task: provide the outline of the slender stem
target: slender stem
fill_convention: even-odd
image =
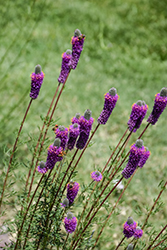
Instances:
[[[52,202],[52,204],[50,204],[50,208],[48,213],[45,225],[45,230],[47,230],[47,226],[48,226],[50,211],[51,212],[54,205],[55,201],[57,197],[57,195],[58,195],[64,180],[68,172],[68,170],[69,170],[72,163],[73,162],[78,151],[78,149],[77,149],[74,154],[72,159],[63,177],[58,189]],[[38,242],[38,248],[40,243],[40,242],[42,238],[42,236],[41,236]],[[56,210],[55,211],[56,213]]]
[[[21,131],[23,127],[23,125],[27,116],[29,110],[32,103],[33,99],[31,98],[27,108],[25,114],[21,123],[20,129],[19,129],[16,140],[14,144],[12,152],[10,158],[8,167],[5,179],[3,186],[3,187],[0,200],[0,209],[1,211],[1,206],[3,198],[3,196],[5,189],[8,176],[9,172],[12,162],[13,157],[16,150],[17,144]]]
[[[37,160],[35,166],[33,174],[31,181],[30,187],[29,189],[28,198],[30,195],[30,191],[31,193],[32,185],[34,180],[37,164],[38,166],[38,159],[42,151],[43,146],[47,133],[48,129],[54,113],[57,106],[57,104],[59,100],[61,95],[66,82],[69,74],[71,72],[69,72],[64,83],[63,84],[58,96],[54,106],[48,122],[47,125],[43,138],[41,144],[38,154]]]
[[[126,238],[125,235],[115,249],[116,250],[120,247],[122,243],[125,239]]]
[[[77,161],[70,174],[66,183],[67,184],[70,180],[73,174],[73,173],[79,162],[87,147],[89,143],[93,137],[95,133],[100,125],[99,123],[94,130],[86,144],[79,157]],[[62,195],[64,193],[66,186],[66,184],[63,190],[63,191]]]
[[[43,178],[44,178],[44,176],[43,174],[39,182],[38,183],[38,184],[34,192],[29,204],[25,213],[23,219],[20,229],[18,232],[18,234],[16,244],[14,250],[18,249],[17,248],[17,244],[18,246],[19,239],[21,235],[22,229],[26,218],[27,214],[32,202],[35,195],[41,183]]]
[[[167,181],[162,188],[162,189],[159,194],[153,205],[148,214],[144,223],[142,227],[142,231],[144,229],[145,225],[146,225],[149,218],[155,206],[159,199],[162,194],[163,190],[164,191],[166,184],[167,186]]]
[[[167,240],[167,238],[165,238],[162,240],[156,245],[152,248],[150,249],[153,250],[154,249],[162,243]],[[166,247],[166,249],[167,249],[167,248]]]
[[[147,129],[149,127],[150,123],[148,123],[143,131],[138,138],[139,140],[141,138]]]
[[[120,140],[119,142],[112,153],[107,162],[105,166],[102,171],[102,174],[104,172],[110,161],[115,152],[119,146],[121,142],[126,134],[128,130],[128,128],[127,128]],[[122,145],[118,153],[119,155],[120,150],[121,150],[123,145]]]
[[[62,249],[65,249],[65,246],[69,236],[69,232],[67,235],[64,243]]]
[[[160,232],[157,236],[152,242],[147,249],[147,250],[151,249],[151,247],[154,243],[159,237],[162,233],[167,227],[167,223],[165,226]]]
[[[73,250],[75,249],[77,245],[80,240],[83,233],[84,233],[91,222],[101,207],[108,198],[110,195],[112,193],[122,180],[123,178],[122,176],[121,178],[111,190],[108,194],[103,200],[97,208],[93,215],[92,216],[89,220],[88,222],[82,231],[80,235],[80,237],[76,242],[73,248],[71,249]]]
[[[167,182],[166,182],[159,193],[157,198],[154,203],[148,214],[142,227],[142,231],[146,225],[149,218],[155,206],[159,199],[162,194],[162,193],[164,190],[167,184]],[[138,241],[138,238],[134,245],[134,249]]]
[[[100,232],[99,233],[95,243],[92,249],[94,249],[94,248],[96,245],[105,227],[108,221],[115,209],[118,204],[118,203],[122,197],[124,193],[131,181],[137,170],[138,169],[136,169],[132,176],[130,178],[123,190],[114,206],[113,207],[110,213],[107,218],[103,224],[103,227],[102,227]]]
[[[45,184],[44,184],[39,196],[37,201],[35,205],[35,207],[32,213],[30,220],[29,225],[25,239],[23,246],[23,249],[25,249],[26,243],[28,238],[29,230],[30,232],[31,223],[35,214],[35,212],[39,203],[41,197],[47,182],[47,181],[49,178],[51,174],[53,169],[51,169],[48,175],[46,181],[45,179]]]
[[[106,184],[104,188],[101,192],[99,196],[94,203],[93,203],[91,208],[86,218],[87,220],[88,218],[93,210],[93,209],[98,202],[100,198],[101,197],[108,186],[113,178],[115,176],[119,169],[122,165],[126,159],[130,152],[131,151],[129,151],[119,166],[115,172],[112,176],[110,174],[109,179],[109,180]],[[123,178],[122,176],[121,180]]]
[[[28,184],[31,173],[31,171],[34,161],[37,151],[39,145],[43,132],[45,126],[47,121],[47,119],[51,110],[52,106],[57,94],[60,84],[58,84],[57,88],[52,100],[46,116],[44,121],[43,124],[38,140],[34,151],[33,157],[32,159],[30,168],[26,182],[25,191],[26,191]],[[34,172],[36,170],[35,168]]]

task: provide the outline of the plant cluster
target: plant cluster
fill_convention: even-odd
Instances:
[[[71,41],[72,45],[72,50],[68,50],[62,54],[62,63],[61,70],[58,80],[58,85],[43,123],[36,145],[33,149],[32,154],[32,158],[26,178],[25,186],[22,193],[15,193],[20,203],[19,209],[15,217],[15,220],[8,224],[11,233],[16,232],[16,236],[11,243],[6,249],[88,249],[99,249],[102,233],[119,206],[120,201],[131,181],[139,171],[144,171],[143,168],[150,156],[150,152],[148,147],[144,146],[143,137],[150,125],[155,125],[167,104],[167,87],[162,88],[160,92],[156,94],[152,111],[147,120],[147,125],[136,140],[131,146],[128,152],[127,147],[131,135],[137,131],[146,115],[149,106],[143,100],[139,100],[131,106],[132,108],[125,132],[107,160],[105,166],[101,166],[90,173],[90,183],[87,185],[79,184],[77,181],[78,172],[77,167],[88,147],[92,146],[91,141],[96,131],[106,124],[116,106],[119,98],[116,88],[112,87],[104,96],[104,106],[97,119],[92,118],[92,111],[88,108],[82,116],[79,112],[71,119],[71,123],[68,128],[62,125],[57,125],[53,118],[59,100],[61,96],[70,72],[76,68],[82,51],[85,40],[85,36],[77,28]],[[165,232],[167,225],[162,225],[162,230],[159,232],[150,232],[150,238],[146,241],[142,241],[145,228],[149,227],[149,218],[160,208],[159,200],[166,187],[167,182],[161,184],[161,189],[154,202],[153,206],[147,211],[147,215],[144,221],[139,221],[139,227],[130,214],[123,226],[119,225],[122,238],[116,247],[111,241],[111,249],[117,249],[124,245],[124,249],[165,249],[167,238]],[[37,98],[45,76],[40,65],[36,65],[35,71],[31,75],[31,83],[30,100],[13,147],[10,157],[7,171],[0,199],[0,205],[2,210],[6,207],[3,204],[9,173],[15,163],[16,159],[19,138],[26,118],[29,110],[33,102]],[[116,203],[109,204],[108,200],[122,182],[124,178],[125,184],[122,188]],[[53,138],[47,138],[47,134],[48,130],[54,123]],[[93,124],[97,121],[96,127],[92,130]],[[101,216],[103,208],[105,211],[105,216]],[[35,184],[35,176],[37,176],[38,182]],[[95,233],[95,225],[98,227]],[[50,139],[52,143],[48,145]]]

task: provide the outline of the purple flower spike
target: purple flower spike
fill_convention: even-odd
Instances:
[[[153,109],[147,121],[148,122],[152,124],[152,125],[156,125],[155,124],[158,120],[160,116],[165,108],[167,104],[167,88],[165,87],[161,89],[161,92],[156,94],[155,97]]]
[[[75,118],[74,116],[71,120],[72,124],[76,123],[79,124],[79,119],[81,115],[79,114],[81,113],[76,113]]]
[[[104,97],[105,95],[105,100],[103,109],[97,121],[100,124],[106,124],[106,123],[108,120],[116,104],[119,97],[116,92],[116,89],[115,88],[111,88],[108,93],[105,94]]]
[[[56,138],[59,138],[61,140],[61,144],[60,145],[63,149],[64,151],[68,140],[68,129],[63,126],[60,126],[55,130]]]
[[[98,171],[93,171],[95,172],[91,172],[91,177],[93,180],[98,182],[102,180],[102,178],[103,178],[101,173]]]
[[[127,221],[125,222],[123,226],[124,228],[123,232],[126,238],[129,238],[133,236],[136,228],[137,227],[137,223],[134,221],[132,217],[129,217]]]
[[[69,205],[71,205],[74,201],[74,200],[78,193],[79,189],[79,183],[70,181],[67,185],[67,197],[69,201]]]
[[[137,238],[141,238],[143,234],[143,230],[139,227],[136,227],[134,234],[134,238],[139,239]]]
[[[85,35],[81,34],[80,30],[76,29],[74,33],[74,36],[73,36],[71,41],[72,45],[72,57],[70,63],[70,68],[72,68],[74,70],[77,66],[80,56],[81,53],[83,49],[84,39],[85,39]]]
[[[69,126],[69,137],[67,145],[67,149],[72,150],[74,148],[77,138],[79,135],[79,128],[80,126],[76,123],[75,123]]]
[[[145,149],[143,145],[143,141],[140,139],[138,139],[135,144],[132,145],[130,151],[129,159],[127,164],[123,171],[122,172],[123,177],[127,179],[131,177],[131,176],[134,172],[138,165],[144,153]]]
[[[68,212],[67,215],[67,217],[65,217],[64,222],[66,231],[68,232],[66,233],[73,233],[75,231],[77,224],[77,218],[73,216],[74,215],[70,212]]]
[[[127,122],[130,131],[136,132],[137,130],[140,126],[146,114],[148,109],[148,105],[146,105],[144,101],[138,100],[140,101],[138,101],[132,105],[132,109],[129,121],[128,120],[128,124]]]
[[[68,50],[62,54],[62,61],[61,70],[58,80],[59,83],[64,83],[70,70],[69,65],[69,63],[71,59],[72,55],[71,56],[72,52],[71,50]]]
[[[37,171],[40,173],[44,174],[48,171],[48,167],[47,169],[45,162],[41,161],[38,167],[37,166]]]
[[[139,162],[138,166],[141,168],[142,168],[148,159],[151,153],[148,149],[148,148],[145,147],[145,151],[144,151],[142,156]]]
[[[90,132],[92,128],[92,123],[93,125],[94,120],[91,116],[91,111],[88,109],[87,109],[84,114],[84,116],[81,116],[79,119],[80,131],[80,135],[78,140],[76,144],[76,148],[81,149],[83,149],[84,148],[89,137]]]
[[[58,139],[55,139],[54,144],[51,144],[48,149],[48,152],[46,164],[47,169],[53,169],[54,166],[56,162],[61,161],[63,158],[63,150],[61,146],[60,148],[60,141],[61,143],[60,139],[56,138]]]
[[[35,72],[31,74],[31,87],[30,96],[32,99],[36,99],[38,96],[41,86],[43,82],[44,76],[45,76],[44,73],[40,70],[42,70],[40,65],[37,65],[35,68]]]

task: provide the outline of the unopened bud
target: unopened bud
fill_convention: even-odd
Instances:
[[[112,87],[109,91],[109,93],[111,96],[115,96],[117,92],[116,88]]]
[[[65,127],[60,125],[58,128],[60,131],[64,131],[65,129]]]
[[[76,113],[75,117],[76,117],[78,120],[81,115],[80,113]]]
[[[142,106],[143,105],[141,100],[139,100],[135,103],[139,106]]]
[[[70,212],[68,212],[67,215],[67,219],[72,219],[73,218],[73,214]]]
[[[78,128],[78,124],[76,123],[74,123],[73,126],[73,128]]]
[[[141,148],[142,148],[143,144],[143,140],[139,139],[138,139],[135,144],[136,147]]]
[[[90,111],[92,110],[87,109],[84,114],[84,118],[88,120],[90,120],[92,112]]]
[[[77,28],[74,32],[74,36],[76,37],[81,35],[81,31],[78,29]]]
[[[160,92],[160,96],[163,97],[167,97],[167,88],[165,87],[163,87]]]
[[[41,66],[38,64],[37,66],[36,64],[35,70],[35,74],[40,74],[42,70]]]
[[[54,141],[53,147],[54,146],[56,146],[58,149],[60,147],[61,141],[59,138],[56,138]]]
[[[72,53],[73,52],[69,49],[67,49],[66,51],[66,55],[67,54],[71,55]]]
[[[129,225],[133,224],[134,221],[132,217],[128,217],[127,222],[128,226]]]

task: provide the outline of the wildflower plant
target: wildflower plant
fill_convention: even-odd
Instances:
[[[111,86],[110,90],[105,95],[104,105],[99,112],[99,116],[94,118],[93,111],[87,108],[82,116],[79,112],[72,118],[67,127],[60,125],[55,126],[53,137],[47,136],[48,130],[53,124],[53,114],[56,114],[57,105],[62,94],[69,75],[77,67],[78,63],[82,61],[80,58],[85,41],[85,36],[77,28],[72,39],[72,51],[68,50],[63,53],[61,69],[56,90],[45,118],[36,145],[33,149],[31,162],[30,162],[24,189],[21,194],[15,194],[20,202],[15,218],[8,225],[11,232],[15,235],[9,245],[6,245],[6,249],[67,249],[71,250],[78,249],[100,249],[104,229],[110,225],[110,218],[117,216],[118,220],[118,224],[111,227],[119,227],[120,233],[117,237],[118,241],[116,245],[112,240],[112,234],[108,240],[112,248],[118,249],[121,245],[126,249],[152,249],[155,244],[164,246],[166,239],[164,232],[166,228],[164,224],[162,230],[145,235],[143,241],[144,228],[148,226],[148,221],[154,210],[159,204],[160,197],[166,188],[167,182],[163,183],[160,191],[152,207],[148,209],[146,217],[144,221],[135,222],[130,214],[126,222],[121,224],[119,214],[116,209],[121,209],[121,200],[123,196],[125,197],[132,180],[135,179],[138,171],[145,171],[145,166],[150,157],[150,152],[144,142],[144,135],[150,127],[156,123],[166,106],[167,102],[167,88],[165,87],[156,95],[152,112],[150,114],[145,128],[135,140],[131,146],[128,144],[131,137],[132,133],[140,129],[141,124],[147,113],[148,106],[145,102],[140,100],[133,104],[129,120],[125,124],[126,130],[116,146],[108,157],[104,166],[98,166],[97,171],[93,166],[89,177],[88,184],[78,183],[79,175],[78,166],[86,150],[89,150],[90,143],[97,129],[101,129],[101,125],[106,125],[114,109],[119,98],[116,88]],[[44,75],[40,65],[36,65],[35,71],[31,76],[31,88],[30,92],[31,102],[38,97],[39,91],[43,81]],[[5,206],[4,199],[9,170],[12,164],[12,160],[23,124],[28,111],[27,110],[25,115],[13,148],[9,161],[9,167],[5,177],[1,197],[1,208],[5,211]],[[118,196],[116,192],[117,188],[122,181],[124,182]],[[101,211],[105,211],[104,216]],[[116,202],[114,194],[117,198]]]

